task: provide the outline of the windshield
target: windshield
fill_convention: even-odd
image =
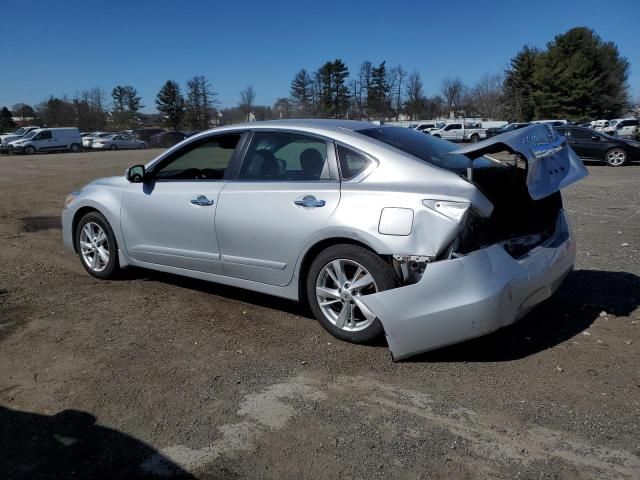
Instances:
[[[23,135],[26,131],[27,129],[24,127],[22,127],[16,130],[16,131],[11,134],[14,135],[19,135],[19,136]]]
[[[24,139],[29,139],[35,136],[37,132],[37,130],[32,130],[24,136]]]
[[[382,128],[370,128],[356,131],[358,133],[373,138],[407,153],[435,166],[460,173],[464,172],[469,165],[469,158],[460,154],[449,155],[448,153],[458,148],[455,144],[429,135],[425,135],[413,130],[397,127],[386,127]],[[474,169],[481,169],[501,165],[485,157],[480,157],[473,162]]]

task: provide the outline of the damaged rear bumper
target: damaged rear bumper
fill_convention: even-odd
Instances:
[[[554,234],[544,243],[534,248],[523,257],[515,259],[497,244],[474,252],[459,258],[435,262],[428,265],[419,283],[361,297],[361,301],[382,321],[393,358],[397,360],[487,334],[518,320],[538,304],[552,295],[572,269],[575,262],[575,244],[565,212],[560,210]]]

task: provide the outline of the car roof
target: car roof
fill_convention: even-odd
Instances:
[[[267,128],[271,126],[282,128],[290,127],[295,128],[308,128],[332,130],[340,129],[343,130],[355,131],[370,128],[390,127],[387,125],[381,125],[363,121],[335,119],[287,119],[285,120],[276,120],[249,122],[240,124],[229,125],[230,127],[245,128]]]

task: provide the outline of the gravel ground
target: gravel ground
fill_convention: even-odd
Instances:
[[[64,196],[94,178],[122,173],[126,166],[146,161],[159,151],[143,151],[0,157],[0,478],[227,478],[507,478],[640,478],[640,197],[640,164],[616,169],[590,163],[590,177],[566,190],[565,201],[579,242],[577,267],[557,294],[515,325],[477,340],[393,364],[386,346],[356,346],[333,339],[297,304],[237,289],[146,271],[132,271],[124,280],[100,282],[86,274],[75,255],[63,249],[59,218]]]

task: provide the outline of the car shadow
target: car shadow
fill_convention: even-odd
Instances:
[[[516,324],[503,328],[483,337],[411,357],[404,362],[481,362],[510,361],[526,357],[564,342],[588,328],[603,311],[616,316],[629,316],[640,304],[640,277],[630,273],[593,270],[575,270],[569,275],[555,295],[541,304]],[[129,278],[162,282],[222,297],[284,312],[315,321],[307,305],[284,299],[243,289],[165,273],[140,269],[132,269]],[[384,338],[369,344],[374,347],[388,347]]]
[[[0,436],[2,440],[0,450],[0,478],[16,480],[25,479],[126,479],[132,478],[143,479],[159,478],[158,475],[179,479],[191,479],[195,478],[145,443],[121,432],[96,424],[96,418],[88,413],[75,410],[66,410],[51,416],[15,410],[0,406]],[[154,462],[145,469],[142,465],[152,457]]]
[[[553,347],[570,339],[589,328],[602,312],[618,316],[627,316],[634,312],[640,303],[640,277],[630,273],[593,270],[575,270],[567,278],[556,294],[533,310],[519,322],[482,337],[448,347],[409,358],[406,362],[486,362],[509,361],[520,359]]]
[[[248,290],[242,288],[229,286],[183,276],[157,271],[134,268],[128,268],[126,275],[126,279],[137,279],[145,281],[156,281],[197,291],[237,301],[249,303],[254,305],[281,311],[291,314],[312,319],[313,317],[308,306],[297,302],[274,296]]]

